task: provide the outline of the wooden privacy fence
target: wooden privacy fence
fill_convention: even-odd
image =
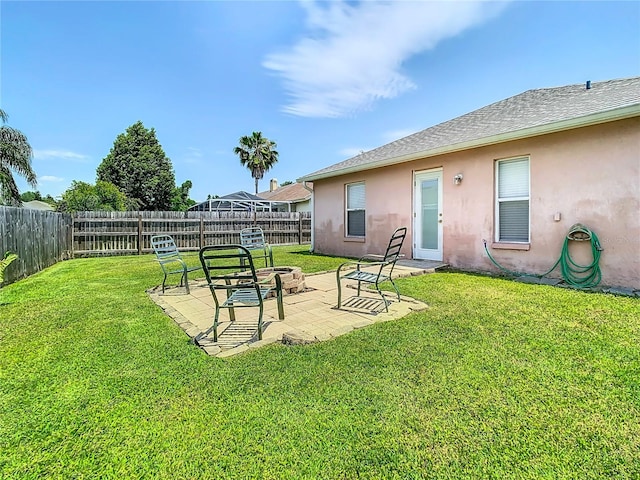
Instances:
[[[5,270],[5,283],[9,283],[37,272],[62,260],[78,256],[141,254],[151,252],[150,237],[157,234],[169,234],[173,236],[179,249],[195,251],[206,245],[229,243],[240,243],[239,233],[242,228],[257,225],[263,229],[270,244],[305,244],[311,241],[311,214],[307,212],[259,212],[254,214],[238,212],[79,212],[73,215],[47,211],[0,206],[0,259],[8,251],[15,253],[20,257]]]
[[[5,283],[9,283],[37,272],[62,260],[72,257],[72,220],[71,215],[47,211],[0,206],[0,257],[4,257],[5,252],[10,251],[17,254],[19,258],[8,267],[4,276]]]
[[[202,246],[229,243],[240,243],[239,233],[241,229],[255,225],[262,228],[268,242],[274,245],[281,244],[300,244],[311,243],[311,214],[307,212],[259,212],[255,214],[244,212],[78,212],[73,217],[73,256],[140,254],[151,252],[150,237],[159,234],[168,234],[173,237],[179,249],[185,251],[198,251]]]

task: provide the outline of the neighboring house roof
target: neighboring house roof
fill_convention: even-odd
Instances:
[[[292,183],[278,188],[272,191],[261,192],[257,195],[266,200],[273,201],[284,201],[295,202],[293,203],[309,200],[311,196],[311,192],[301,183]],[[313,185],[307,185],[311,188]]]
[[[274,200],[268,200],[244,191],[240,191],[217,198],[214,198],[200,202],[192,206],[187,210],[192,211],[250,211],[256,209],[259,211],[270,211],[272,207],[279,203]]]
[[[530,90],[429,128],[304,176],[297,181],[311,181],[457,151],[499,143],[632,117],[640,116],[640,77],[551,88]]]
[[[233,193],[220,197],[218,198],[220,199],[237,200],[261,200],[263,199],[258,196],[254,195],[244,191],[241,191]]]
[[[23,208],[33,209],[40,210],[54,211],[55,209],[56,208],[47,203],[42,201],[36,200],[35,200],[27,202],[23,202]]]

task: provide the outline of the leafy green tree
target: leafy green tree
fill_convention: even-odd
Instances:
[[[186,211],[191,206],[196,204],[196,202],[189,198],[189,192],[192,187],[192,183],[190,180],[186,180],[181,186],[174,189],[174,193],[172,198],[172,202],[171,211]]]
[[[97,181],[95,185],[80,181],[73,181],[71,186],[62,195],[62,200],[58,206],[58,210],[67,212],[86,211],[122,211],[126,210],[128,204],[126,196],[113,183],[102,181]]]
[[[43,197],[40,192],[36,190],[37,191],[29,191],[23,192],[20,196],[22,202],[28,202],[36,200],[37,201],[41,201],[47,203],[55,208],[57,205],[57,201],[49,194]]]
[[[42,201],[43,200],[41,195],[39,191],[35,190],[37,191],[29,191],[23,192],[20,196],[22,202],[28,202],[36,200]]]
[[[37,185],[36,175],[32,169],[31,162],[33,152],[26,136],[18,130],[4,124],[8,121],[8,116],[4,111],[0,109],[0,118],[3,124],[0,128],[0,203],[19,206],[22,204],[19,191],[13,175],[15,173],[25,178],[28,184],[34,187]]]
[[[295,182],[291,181],[285,181],[281,184],[280,185],[281,187],[293,184]]]
[[[126,129],[125,133],[118,135],[110,152],[103,160],[97,170],[97,180],[110,182],[117,186],[127,197],[137,202],[140,210],[170,210],[175,187],[175,178],[171,161],[166,155],[158,141],[154,129],[146,129],[140,120]]]
[[[239,156],[241,165],[246,167],[251,171],[251,175],[255,180],[255,193],[257,196],[258,190],[258,181],[263,178],[265,172],[269,170],[278,160],[278,152],[274,149],[278,146],[276,143],[263,136],[261,132],[253,132],[251,136],[242,136],[239,140],[239,146],[234,148],[234,153]]]
[[[55,207],[55,205],[56,207],[58,202],[49,194],[47,194],[44,198],[43,196],[41,200]]]

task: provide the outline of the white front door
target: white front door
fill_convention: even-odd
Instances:
[[[413,258],[420,259],[442,261],[443,257],[442,241],[443,235],[442,200],[442,168],[415,173],[414,184],[414,232]]]

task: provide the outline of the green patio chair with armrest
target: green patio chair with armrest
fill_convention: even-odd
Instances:
[[[341,280],[345,279],[355,281],[357,281],[357,293],[360,297],[361,287],[362,283],[373,285],[382,298],[387,312],[389,302],[385,297],[379,287],[379,284],[385,281],[390,281],[397,295],[398,301],[400,301],[400,294],[392,278],[392,273],[398,258],[402,256],[400,252],[407,232],[407,227],[400,227],[394,231],[389,241],[385,254],[381,255],[368,254],[362,257],[357,261],[345,262],[339,266],[336,273],[338,289],[338,297],[337,308],[341,308]],[[355,270],[344,273],[343,268],[353,267],[355,264]],[[371,270],[372,266],[374,270],[370,272],[362,269],[367,268]],[[367,259],[377,259],[374,261],[367,261]]]
[[[240,231],[240,244],[250,251],[254,257],[264,258],[265,263],[265,267],[273,267],[274,266],[272,249],[270,244],[266,242],[263,230],[259,227],[248,227]]]
[[[263,323],[264,301],[271,292],[275,290],[276,294],[279,320],[284,320],[284,312],[282,294],[282,284],[279,274],[274,272],[264,279],[258,280],[250,249],[240,245],[214,245],[203,247],[198,254],[215,304],[215,313],[213,325],[206,333],[213,331],[214,342],[218,341],[218,327],[221,308],[228,309],[230,320],[235,321],[235,308],[250,307],[257,307],[259,310],[257,327],[259,340],[261,340],[264,327]],[[275,277],[275,286],[270,283]]]
[[[201,266],[188,266],[180,254],[173,238],[169,235],[156,235],[151,237],[151,245],[157,260],[160,265],[164,275],[162,286],[162,292],[165,293],[165,286],[168,275],[179,273],[181,274],[180,286],[185,285],[187,295],[190,291],[188,281],[188,272],[200,270]]]

